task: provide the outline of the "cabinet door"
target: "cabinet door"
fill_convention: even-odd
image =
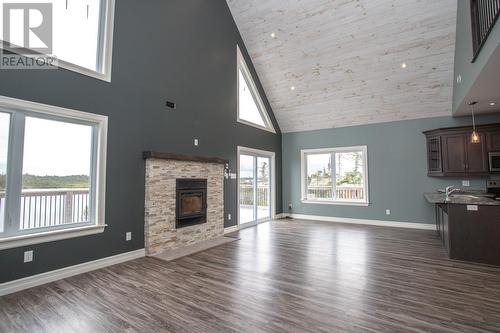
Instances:
[[[428,167],[428,174],[434,174],[442,172],[441,149],[441,144],[440,137],[427,137],[427,145]]]
[[[467,155],[466,170],[468,174],[488,174],[488,164],[486,142],[486,135],[480,133],[481,139],[481,143],[471,143],[471,136],[466,134],[466,151]]]
[[[446,174],[465,174],[466,170],[466,155],[465,142],[466,136],[461,133],[457,134],[446,135],[442,137],[443,163],[443,172]]]
[[[450,253],[450,239],[449,220],[449,216],[447,211],[443,211],[442,220],[442,240],[445,248],[448,254]]]
[[[500,131],[492,131],[487,134],[487,143],[488,151],[500,151]]]

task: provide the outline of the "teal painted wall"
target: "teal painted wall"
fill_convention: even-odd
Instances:
[[[453,100],[453,112],[455,112],[477,79],[481,71],[497,47],[500,43],[500,20],[497,21],[483,47],[474,63],[471,63],[473,55],[472,41],[471,22],[470,5],[469,1],[463,0],[458,0],[457,17],[456,44],[455,56]],[[456,77],[460,74],[462,77],[462,81],[459,85],[456,81]]]
[[[428,177],[426,162],[426,143],[423,131],[437,128],[470,125],[470,119],[464,118],[440,117],[341,128],[283,134],[282,145],[283,163],[283,211],[289,214],[288,205],[293,204],[292,213],[299,214],[406,222],[434,223],[433,207],[424,200],[423,193],[453,185],[461,187],[461,179]],[[327,148],[358,145],[368,145],[369,195],[371,204],[367,207],[312,204],[301,203],[301,184],[300,153],[301,149]],[[465,178],[471,181],[471,189],[484,189],[486,178]],[[478,117],[478,123],[482,124],[500,122],[500,115]],[[391,216],[385,214],[386,208],[391,210]]]

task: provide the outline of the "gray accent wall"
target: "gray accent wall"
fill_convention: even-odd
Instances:
[[[465,0],[458,0],[457,23],[454,69],[453,110],[454,114],[464,99],[467,95],[478,78],[482,70],[500,43],[500,20],[497,21],[481,50],[476,60],[472,64],[473,52],[471,23],[470,2]],[[457,83],[456,79],[459,74],[462,78],[461,83]]]
[[[275,128],[279,129],[225,0],[147,0],[120,0],[116,2],[114,37],[112,82],[108,83],[65,70],[0,70],[0,95],[90,112],[109,116],[106,210],[106,222],[108,226],[102,234],[0,251],[0,283],[138,249],[144,248],[144,163],[141,152],[149,150],[218,157],[230,160],[230,169],[236,171],[237,145],[276,152],[277,213],[281,213],[281,135],[257,129],[237,122],[236,45],[239,44],[270,114]],[[225,180],[225,216],[231,212],[233,219],[224,223],[226,227],[237,224],[237,180]],[[33,263],[23,264],[23,252],[27,250],[35,250]],[[177,110],[172,110],[165,107],[166,100],[177,102]],[[132,241],[126,243],[124,234],[132,231]],[[194,137],[199,139],[199,147],[193,145]]]
[[[283,207],[285,213],[289,213],[321,216],[417,223],[434,223],[433,207],[424,200],[423,193],[428,192],[451,185],[461,187],[461,179],[427,177],[426,141],[422,131],[438,128],[470,125],[470,118],[439,117],[341,128],[283,134]],[[301,203],[301,161],[300,153],[302,149],[328,148],[367,145],[368,149],[369,197],[371,204],[367,207]],[[485,189],[485,178],[464,178],[471,181],[471,189]],[[477,117],[478,124],[500,122],[500,115]],[[386,215],[386,209],[391,209],[391,215]],[[292,204],[292,210],[287,209]]]

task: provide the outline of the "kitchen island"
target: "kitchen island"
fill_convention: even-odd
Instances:
[[[437,231],[450,258],[456,260],[467,261],[500,266],[500,202],[485,194],[479,193],[471,193],[451,195],[447,201],[444,193],[432,192],[434,193],[424,193],[425,199],[430,203],[435,205],[436,223]]]

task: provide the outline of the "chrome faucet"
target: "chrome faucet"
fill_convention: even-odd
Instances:
[[[460,189],[455,189],[454,186],[450,186],[446,187],[445,191],[445,195],[446,201],[450,201],[450,195],[455,192],[460,191]]]

